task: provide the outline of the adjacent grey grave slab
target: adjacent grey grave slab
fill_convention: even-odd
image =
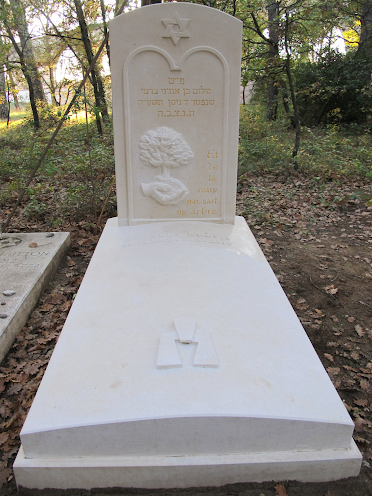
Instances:
[[[362,458],[352,438],[354,425],[280,285],[243,218],[234,216],[235,208],[242,22],[215,9],[193,4],[174,2],[137,9],[112,20],[110,28],[118,218],[108,221],[85,276],[20,435],[23,444],[13,467],[18,485],[30,488],[65,488],[122,487],[157,488],[210,486],[241,482],[275,480],[326,481],[358,475]]]
[[[4,358],[18,333],[22,328],[42,291],[51,276],[57,268],[64,254],[70,245],[70,234],[57,232],[47,238],[46,233],[5,233],[0,240],[0,325],[0,362]]]

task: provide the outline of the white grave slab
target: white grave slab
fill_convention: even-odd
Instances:
[[[212,8],[182,3],[170,3],[141,8],[112,20],[111,33],[118,209],[118,218],[108,220],[21,433],[22,447],[13,466],[18,485],[30,488],[57,488],[130,487],[155,488],[221,485],[239,482],[292,479],[303,481],[324,481],[358,475],[362,458],[352,439],[353,423],[270,267],[243,218],[234,217],[235,203],[241,43],[241,22]]]
[[[116,486],[139,487],[182,487],[280,479],[296,479],[306,481],[324,481],[358,474],[361,458],[352,440],[353,424],[275,276],[243,219],[237,218],[234,226],[195,222],[173,222],[119,228],[115,218],[108,222],[69,315],[43,380],[21,433],[22,449],[14,466],[17,483],[29,487],[87,488]]]
[[[0,282],[0,363],[11,346],[16,336],[23,326],[46,284],[57,268],[63,256],[70,245],[70,233],[49,233],[47,238],[45,233],[5,233],[0,240],[0,269],[1,273]],[[15,294],[8,295],[3,293],[8,291]]]

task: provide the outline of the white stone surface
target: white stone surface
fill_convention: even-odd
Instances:
[[[114,131],[119,225],[131,225],[162,220],[201,220],[233,224],[235,212],[237,158],[242,25],[241,21],[220,11],[203,6],[185,3],[168,3],[144,7],[117,17],[110,22],[111,65],[114,108]]]
[[[361,456],[353,440],[348,450],[292,451],[269,453],[227,454],[220,455],[136,457],[105,457],[97,458],[93,457],[62,459],[25,459],[22,447],[13,466],[18,485],[37,489],[52,488],[62,489],[77,488],[90,489],[94,488],[117,487],[160,488],[217,486],[250,481],[258,482],[296,479],[303,482],[325,482],[359,475]]]
[[[237,218],[234,226],[200,222],[168,222],[118,228],[116,218],[108,222],[86,274],[21,433],[24,455],[20,454],[15,465],[16,483],[30,487],[105,487],[112,475],[113,485],[144,487],[178,487],[273,479],[326,480],[357,475],[362,458],[351,442],[353,424],[275,276],[243,219]],[[166,333],[171,333],[179,355],[178,367],[159,367],[159,346]],[[209,332],[218,364],[201,366],[197,359],[197,334],[202,331]],[[197,322],[193,335],[187,328]]]
[[[0,363],[11,346],[17,334],[21,330],[43,289],[50,278],[57,268],[64,254],[70,246],[70,234],[58,232],[52,237],[46,237],[44,233],[5,233],[0,241],[0,303],[6,303],[0,306],[0,313],[8,316],[0,319]],[[3,294],[9,290],[14,290],[14,294],[7,296]],[[35,243],[37,246],[29,246]]]

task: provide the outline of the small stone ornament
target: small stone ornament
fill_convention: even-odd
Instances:
[[[3,295],[6,296],[11,296],[15,294],[17,292],[13,290],[5,290],[4,292],[3,290]]]
[[[3,319],[7,318],[9,316],[6,314],[0,314],[0,318]]]
[[[5,302],[1,302],[1,305],[6,305],[6,303]]]
[[[54,235],[54,233],[53,232],[49,232],[45,234],[45,237],[49,238],[47,237],[53,237]]]

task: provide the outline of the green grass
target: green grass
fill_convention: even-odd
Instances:
[[[69,216],[75,219],[94,218],[93,199],[95,198],[98,216],[110,187],[114,172],[114,160],[112,126],[107,126],[103,137],[98,136],[94,119],[90,119],[89,128],[92,164],[93,171],[90,167],[85,117],[82,112],[72,116],[62,127],[36,176],[27,191],[27,204],[24,211],[27,217],[40,219],[45,221],[52,226],[56,226],[64,222]],[[14,202],[45,147],[55,127],[57,120],[49,115],[38,132],[33,129],[31,116],[27,114],[26,118],[14,122],[8,127],[0,127],[0,206],[8,206]],[[114,194],[106,207],[114,216],[116,207]],[[93,196],[93,186],[96,192]]]
[[[15,110],[13,104],[11,104],[10,118],[9,125],[10,126],[21,124],[23,119],[27,116],[29,112],[28,105],[21,105],[21,106],[20,110]],[[0,119],[0,130],[1,130],[7,127],[7,120]]]
[[[299,172],[312,177],[318,176],[324,179],[332,178],[338,180],[356,178],[372,179],[372,136],[369,128],[361,126],[354,126],[342,127],[330,126],[325,128],[302,128],[300,149],[297,158]],[[295,134],[285,117],[279,117],[276,122],[266,122],[265,117],[265,110],[258,104],[251,104],[241,107],[240,122],[239,167],[240,176],[246,172],[283,172],[290,173],[295,169],[292,157],[292,149],[294,145]]]

